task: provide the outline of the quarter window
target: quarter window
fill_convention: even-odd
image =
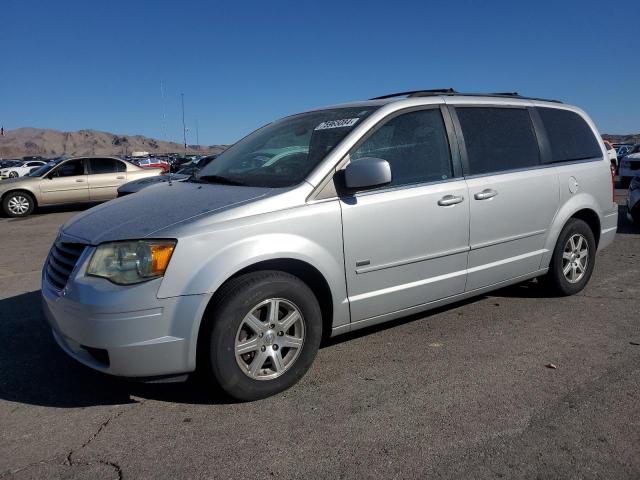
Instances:
[[[602,158],[602,153],[599,144],[592,130],[582,117],[572,111],[553,108],[537,108],[543,123],[550,145],[552,162],[561,162],[581,160],[592,158]]]
[[[452,171],[450,152],[444,122],[439,109],[426,109],[402,114],[390,120],[378,129],[359,147],[350,155],[351,161],[366,157],[377,157],[388,161],[391,167],[392,181],[390,185],[394,186],[445,180],[453,176]]]
[[[529,113],[526,109],[514,108],[480,107],[464,107],[455,109],[462,128],[468,159],[467,175],[474,175],[492,173],[535,166],[540,164],[539,148]]]

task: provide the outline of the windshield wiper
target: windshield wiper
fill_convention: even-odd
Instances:
[[[247,186],[244,183],[224,177],[216,175],[204,175],[202,176],[194,176],[193,178],[197,180],[202,181],[209,183],[215,183],[227,185],[238,186]]]

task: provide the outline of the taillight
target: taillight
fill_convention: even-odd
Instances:
[[[614,165],[610,165],[611,178],[612,192],[612,202],[615,203],[615,180],[616,170]]]

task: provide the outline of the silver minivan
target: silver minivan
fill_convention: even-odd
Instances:
[[[537,277],[559,296],[579,293],[592,275],[597,251],[609,245],[616,234],[618,209],[613,197],[610,163],[595,125],[582,110],[561,103],[507,94],[463,94],[450,90],[408,92],[305,112],[270,123],[239,141],[187,182],[165,182],[83,212],[62,227],[43,268],[42,283],[44,310],[58,344],[75,359],[101,372],[147,380],[174,380],[196,371],[235,399],[254,400],[282,391],[297,382],[311,366],[322,339],[429,309]]]

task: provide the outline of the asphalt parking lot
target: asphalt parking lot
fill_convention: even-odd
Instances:
[[[640,230],[620,214],[618,235],[613,245],[599,254],[592,281],[578,296],[551,299],[533,282],[504,289],[483,297],[335,339],[321,349],[311,372],[295,387],[275,397],[253,403],[235,404],[214,396],[196,383],[148,385],[120,381],[94,372],[72,361],[56,346],[41,316],[39,294],[39,271],[59,226],[78,212],[77,208],[47,210],[25,219],[0,219],[0,478],[350,478],[359,477],[412,478],[640,478]],[[618,202],[623,206],[626,191],[618,190]]]

